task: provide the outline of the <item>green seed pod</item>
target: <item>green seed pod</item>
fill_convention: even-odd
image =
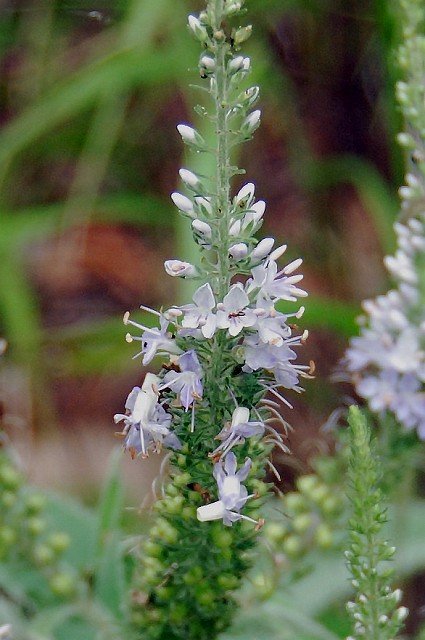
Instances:
[[[226,574],[226,573],[218,576],[217,581],[220,587],[227,590],[232,590],[236,589],[239,583],[239,581],[235,575],[231,574]]]
[[[193,566],[183,577],[183,581],[188,585],[194,585],[198,583],[202,578],[203,576],[201,567],[197,566]]]
[[[324,515],[331,516],[335,516],[340,514],[342,509],[342,501],[340,497],[336,495],[329,495],[321,502],[320,507]]]
[[[155,558],[160,558],[163,552],[163,549],[161,545],[149,539],[144,542],[143,547],[144,552],[149,555]]]

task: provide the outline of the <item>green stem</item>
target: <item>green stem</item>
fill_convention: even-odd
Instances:
[[[227,56],[229,44],[225,41],[224,33],[216,41],[216,81],[214,97],[215,104],[216,124],[216,188],[217,200],[216,204],[218,215],[218,250],[217,254],[218,280],[216,294],[221,300],[228,291],[230,283],[230,265],[228,252],[229,244],[230,192],[229,159],[230,155],[229,146],[229,133],[227,120],[228,80],[226,69]],[[221,26],[223,14],[223,0],[215,0],[215,24],[218,36],[221,32]]]

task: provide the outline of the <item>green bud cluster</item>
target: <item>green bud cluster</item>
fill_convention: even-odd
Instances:
[[[29,492],[23,475],[19,472],[6,451],[1,449],[0,457],[0,562],[28,565],[39,572],[53,595],[67,599],[75,593],[76,585],[74,574],[64,567],[62,561],[63,555],[70,543],[69,537],[66,533],[57,531],[49,531],[47,521],[45,517],[46,499],[42,494]]]
[[[284,515],[280,521],[266,521],[264,528],[264,535],[268,549],[272,551],[273,569],[270,575],[256,576],[254,581],[261,596],[268,597],[271,593],[275,583],[280,582],[283,572],[289,579],[300,571],[300,563],[312,550],[317,549],[324,551],[339,548],[341,544],[341,537],[347,503],[340,480],[341,474],[345,474],[345,463],[342,456],[322,456],[313,461],[313,473],[300,476],[296,482],[296,489],[282,496],[281,503],[278,508]]]
[[[391,640],[396,637],[407,614],[406,607],[397,607],[401,597],[401,590],[392,588],[393,569],[386,564],[394,557],[395,549],[383,535],[382,528],[387,519],[387,512],[384,496],[379,486],[380,476],[380,463],[370,440],[370,430],[364,417],[357,407],[351,407],[349,417],[351,440],[351,455],[348,472],[349,484],[347,492],[352,503],[352,512],[348,523],[349,529],[349,543],[345,555],[348,568],[351,574],[355,598],[346,605],[353,622],[352,638],[361,639]]]

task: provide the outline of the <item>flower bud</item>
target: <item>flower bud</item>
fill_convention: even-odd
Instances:
[[[204,25],[203,26],[197,17],[189,14],[188,19],[188,24],[189,28],[192,33],[199,41],[204,42],[208,41],[208,34],[206,29]]]
[[[189,198],[177,192],[171,193],[171,198],[173,202],[180,211],[184,214],[192,218],[196,217],[195,216],[194,208],[193,203]]]
[[[207,75],[214,73],[216,66],[215,59],[212,57],[205,54],[201,56],[199,63],[199,67],[202,75],[204,74]]]
[[[225,8],[225,13],[227,16],[231,16],[236,14],[240,12],[242,6],[242,2],[239,0],[228,0],[228,1]]]
[[[248,115],[244,120],[241,125],[240,130],[242,135],[246,138],[251,136],[255,130],[259,127],[261,114],[261,111],[257,109]]]
[[[252,252],[250,258],[251,258],[251,262],[256,263],[260,261],[267,256],[270,252],[274,244],[274,238],[269,237],[261,240]]]
[[[236,46],[240,45],[244,42],[251,36],[252,32],[252,27],[251,25],[247,25],[236,30],[233,35],[233,39]]]
[[[237,56],[231,60],[228,64],[228,70],[229,74],[234,74],[240,72],[249,72],[251,67],[251,62],[249,57]]]
[[[168,275],[181,277],[196,277],[197,273],[196,267],[190,263],[176,259],[166,260],[164,263],[164,268]]]
[[[242,222],[242,230],[245,231],[251,225],[251,233],[253,233],[258,229],[261,224],[261,220],[265,210],[265,201],[260,200],[250,206],[250,208],[244,216]]]
[[[258,86],[254,86],[247,89],[238,96],[237,102],[242,105],[246,110],[254,106],[258,99],[260,91]]]
[[[234,206],[243,209],[249,208],[253,202],[255,190],[255,185],[252,183],[248,183],[242,187],[239,191],[235,197],[234,202]]]
[[[190,189],[195,191],[199,189],[201,182],[198,176],[193,172],[182,167],[179,171],[180,176],[185,185]]]
[[[197,218],[196,219],[192,221],[192,227],[193,231],[204,238],[211,238],[212,232],[212,230],[209,224]]]
[[[248,252],[248,248],[246,244],[244,243],[238,243],[229,247],[228,253],[233,260],[238,261],[243,259],[247,256]]]
[[[190,146],[194,146],[202,150],[205,146],[205,142],[201,135],[197,132],[194,128],[184,124],[179,124],[181,125],[177,125],[177,129],[181,136],[184,143]]]
[[[235,220],[230,226],[229,231],[229,235],[233,237],[239,235],[241,230],[241,221],[239,220]]]

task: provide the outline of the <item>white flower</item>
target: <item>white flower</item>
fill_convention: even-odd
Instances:
[[[216,330],[216,315],[212,312],[216,305],[214,295],[210,284],[207,283],[198,288],[192,297],[194,304],[188,304],[180,307],[184,314],[182,325],[185,328],[193,329],[200,328],[203,336],[206,338],[211,338]]]
[[[222,303],[217,304],[217,328],[227,328],[231,336],[235,336],[239,334],[243,328],[252,326],[256,323],[257,319],[252,309],[248,308],[250,301],[241,283],[236,283],[230,287],[229,291],[224,298]]]
[[[187,411],[191,405],[194,409],[195,400],[201,399],[203,391],[203,386],[201,380],[203,376],[203,372],[196,353],[194,350],[189,350],[178,357],[178,364],[180,371],[169,371],[164,377],[159,390],[169,388],[179,394],[181,403]]]
[[[172,259],[164,261],[164,268],[168,275],[175,277],[195,277],[198,275],[196,267],[190,263],[176,259]]]

